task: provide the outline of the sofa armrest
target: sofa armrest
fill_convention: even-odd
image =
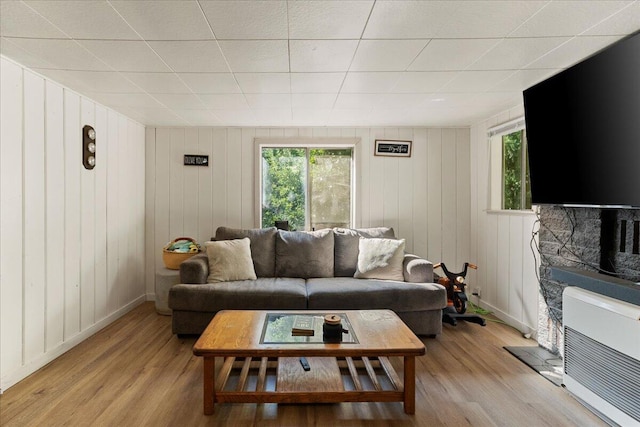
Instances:
[[[206,284],[209,273],[209,267],[207,254],[204,252],[193,256],[184,261],[180,265],[180,283],[187,284]]]
[[[403,262],[403,273],[405,282],[418,283],[433,283],[433,264],[429,261],[412,254],[405,254]]]

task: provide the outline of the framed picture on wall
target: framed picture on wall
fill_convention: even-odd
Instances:
[[[375,139],[375,149],[374,154],[377,156],[406,157],[411,157],[411,149],[412,141],[396,140],[381,140]]]

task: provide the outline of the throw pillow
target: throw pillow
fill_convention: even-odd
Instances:
[[[226,227],[218,227],[216,233],[214,241],[241,239],[247,237],[250,239],[251,255],[253,261],[255,272],[258,277],[274,277],[275,273],[275,241],[277,230],[275,227],[256,229],[238,229]]]
[[[333,277],[334,265],[334,236],[331,229],[310,232],[300,231],[287,231],[279,230],[276,239],[276,277],[310,278]]]
[[[207,283],[213,283],[243,280],[256,280],[256,276],[251,256],[250,243],[249,237],[241,239],[218,241],[212,241],[204,243],[209,262],[209,275],[207,279]]]
[[[356,273],[355,271],[354,278],[363,278],[389,280],[404,281],[403,268],[403,264],[405,243],[405,239],[364,238],[360,238],[359,243],[359,252]]]
[[[334,276],[339,277],[353,277],[355,272],[358,259],[359,245],[359,237],[374,238],[382,238],[395,239],[394,228],[384,227],[375,227],[373,228],[352,229],[342,228],[334,228],[335,247]]]

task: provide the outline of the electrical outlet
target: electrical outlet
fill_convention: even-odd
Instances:
[[[472,295],[477,296],[480,300],[481,296],[481,288],[479,287],[475,287],[474,289],[473,287],[473,291]]]

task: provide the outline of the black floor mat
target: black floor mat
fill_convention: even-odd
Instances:
[[[505,346],[503,348],[557,386],[562,386],[562,360],[560,356],[556,355],[541,347],[537,346],[515,347],[509,347]]]

